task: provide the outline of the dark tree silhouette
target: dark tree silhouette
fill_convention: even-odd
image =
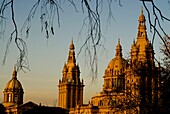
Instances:
[[[170,98],[167,96],[170,96],[170,53],[166,50],[169,50],[170,48],[170,38],[167,34],[163,39],[164,39],[164,41],[166,44],[166,46],[163,44],[161,49],[161,53],[162,52],[164,56],[163,58],[163,62],[164,63],[160,64],[160,68],[161,82],[161,93],[162,103],[161,101],[162,105],[161,103],[162,107],[161,108],[163,113],[170,113],[170,107],[169,109],[170,103]],[[165,47],[167,46],[167,48]]]
[[[3,105],[3,104],[0,103],[0,114],[7,114],[5,113],[5,109]]]

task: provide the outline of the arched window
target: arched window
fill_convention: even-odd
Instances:
[[[16,93],[14,96],[14,102],[17,103],[18,97]]]
[[[99,105],[100,106],[102,106],[103,105],[102,100],[100,100]]]
[[[12,100],[12,95],[10,94],[8,94],[8,102],[11,102]]]
[[[117,80],[118,79],[114,78],[114,84],[115,82],[114,86],[117,87]]]
[[[106,88],[110,87],[109,86],[109,79],[107,79],[106,82]]]
[[[121,78],[118,78],[117,83],[117,87],[120,87],[121,85]]]

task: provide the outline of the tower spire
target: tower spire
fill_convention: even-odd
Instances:
[[[141,7],[141,14],[143,14],[143,7]]]
[[[72,36],[72,40],[69,48],[70,50],[74,50],[75,48],[74,47],[73,38]]]
[[[73,37],[69,48],[70,50],[69,49],[68,62],[67,60],[68,64],[74,63],[72,64],[76,64],[75,53],[74,49],[75,49],[73,41]]]
[[[140,15],[138,21],[139,25],[138,23],[138,31],[136,43],[135,45],[137,46],[135,46],[133,45],[134,48],[133,48],[132,52],[134,52],[132,55],[135,55],[134,57],[136,57],[136,54],[138,55],[138,58],[141,62],[141,60],[144,61],[147,59],[148,59],[146,55],[147,55],[146,52],[147,54],[149,50],[148,49],[148,45],[151,49],[152,47],[149,46],[149,41],[147,37],[146,27],[145,20],[146,22],[145,17],[143,13],[143,8],[141,8]],[[138,49],[138,53],[135,52],[137,51]]]
[[[145,20],[146,22],[145,17],[143,13],[143,8],[141,7],[140,15],[138,21],[139,25],[138,23],[138,32],[137,36],[136,45],[139,46],[139,44],[141,49],[141,45],[144,49],[146,47],[144,46],[148,44],[148,40],[147,36],[146,27]]]
[[[17,78],[17,77],[16,64],[15,66],[14,64],[14,69],[12,74],[12,78]]]
[[[120,38],[118,38],[118,43],[116,47],[116,52],[115,56],[122,56],[122,47],[120,43]]]
[[[136,37],[141,38],[142,37],[143,38],[147,38],[146,29],[145,20],[146,22],[145,17],[143,13],[143,9],[141,6],[141,10],[140,15],[138,21],[139,25],[138,26],[138,36]]]
[[[118,38],[118,43],[120,46],[120,38]]]
[[[65,63],[63,69],[62,74],[63,72],[62,80],[59,80],[59,86],[58,84],[59,90],[59,98],[58,106],[60,107],[69,109],[70,108],[75,108],[78,104],[82,105],[83,103],[83,89],[84,85],[83,82],[80,81],[80,72],[79,65],[76,65],[75,50],[73,49],[75,49],[73,41],[73,37],[72,36],[72,40],[70,44],[69,49],[68,60],[66,64]],[[64,94],[63,92],[64,90]]]

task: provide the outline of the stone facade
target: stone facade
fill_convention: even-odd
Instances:
[[[134,40],[131,48],[130,55],[130,60],[128,61],[123,58],[122,51],[122,47],[120,43],[120,38],[116,47],[116,52],[115,57],[111,60],[106,69],[103,77],[104,79],[104,83],[103,87],[102,92],[92,97],[88,104],[82,104],[82,98],[83,98],[82,94],[78,94],[79,98],[76,93],[70,93],[75,95],[79,99],[81,96],[81,103],[75,103],[75,105],[71,107],[61,105],[61,101],[68,105],[72,102],[77,101],[77,100],[72,101],[71,99],[68,99],[67,90],[68,86],[63,86],[65,89],[62,94],[66,95],[61,99],[61,83],[65,82],[59,80],[59,106],[70,109],[70,114],[77,114],[81,113],[86,114],[120,114],[124,113],[129,114],[139,114],[137,113],[145,114],[154,112],[159,103],[158,103],[160,95],[158,89],[160,84],[158,75],[155,74],[156,69],[154,61],[154,51],[152,45],[148,39],[146,29],[145,21],[145,17],[142,9],[138,21],[138,31],[136,41]],[[69,77],[64,74],[65,67],[68,69],[69,59],[67,64],[64,66],[63,74],[63,80],[64,80],[64,76]],[[80,88],[83,88],[84,84],[80,84]],[[76,68],[75,64],[71,66],[73,66]],[[76,61],[74,59],[70,61]],[[68,83],[68,81],[64,83]],[[69,55],[70,57],[70,52]],[[76,62],[71,62],[74,63]],[[68,74],[70,73],[65,73]]]

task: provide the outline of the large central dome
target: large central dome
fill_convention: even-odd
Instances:
[[[124,82],[125,83],[124,71],[127,67],[128,63],[122,56],[122,48],[120,44],[120,40],[119,40],[117,45],[116,48],[116,52],[115,56],[109,63],[105,71],[104,78],[103,92],[105,91],[113,93],[114,92],[118,90],[120,91],[120,92],[124,90],[124,84],[125,86]]]
[[[122,48],[120,44],[120,40],[119,39],[118,44],[116,47],[116,52],[115,56],[109,63],[105,72],[106,75],[104,76],[106,76],[121,75],[127,66],[128,63],[127,62],[122,56]]]
[[[112,59],[108,65],[107,69],[105,70],[107,71],[111,71],[112,72],[111,75],[118,75],[122,74],[127,65],[127,61],[123,58],[119,56],[116,56],[116,57]]]

